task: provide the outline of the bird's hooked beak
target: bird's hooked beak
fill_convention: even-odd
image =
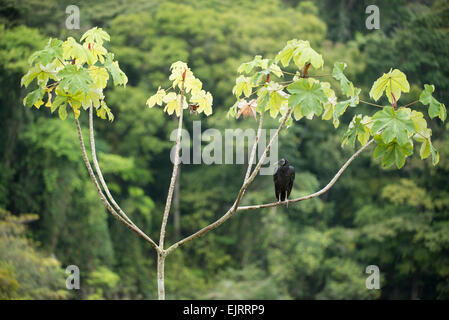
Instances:
[[[282,161],[280,160],[271,165],[271,167],[278,165],[280,165],[278,164]]]
[[[286,160],[284,159],[280,159],[280,160],[274,163],[271,167],[276,166],[274,165],[279,165],[283,160],[285,164]]]

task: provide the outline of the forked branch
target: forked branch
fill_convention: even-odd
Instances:
[[[74,119],[77,127],[79,140],[83,158],[84,161],[89,174],[96,188],[100,198],[103,203],[110,213],[126,226],[148,242],[160,253],[160,250],[156,243],[135,225],[130,223],[117,213],[105,197],[93,171],[87,155],[87,154],[81,128],[78,119]]]
[[[93,122],[93,107],[89,107],[89,122],[90,140],[92,159],[94,166],[96,172],[104,191],[110,202],[125,220],[132,225],[135,226],[135,225],[127,215],[123,211],[118,205],[112,196],[104,179],[97,159],[96,152],[94,135]]]
[[[335,183],[354,159],[370,145],[374,142],[374,138],[369,141],[350,157],[333,178],[324,188],[312,194],[292,200],[259,205],[239,207],[238,206],[243,195],[248,186],[249,186],[256,176],[275,138],[276,139],[291,111],[290,109],[289,112],[286,116],[264,152],[264,153],[250,177],[246,179],[238,194],[237,198],[232,207],[218,220],[186,238],[179,241],[167,249],[167,254],[169,253],[178,247],[218,227],[235,213],[238,211],[242,211],[273,207],[284,205],[288,203],[293,203],[317,197],[328,191]]]
[[[220,218],[214,222],[191,235],[181,240],[169,247],[166,251],[167,254],[171,253],[175,249],[192,240],[199,237],[216,228],[229,219],[236,211],[245,191],[255,178],[259,171],[267,155],[270,150],[272,145],[275,141],[290,115],[292,111],[291,107],[283,117],[283,119],[277,130],[271,139],[269,143],[265,149],[254,170],[244,182],[238,193],[237,197],[234,203],[228,211]],[[252,167],[250,162],[249,169]],[[261,132],[261,125],[259,125],[260,130]]]

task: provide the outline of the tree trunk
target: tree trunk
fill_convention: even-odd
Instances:
[[[165,254],[158,253],[157,271],[158,285],[158,299],[161,300],[165,300],[165,289],[164,278],[165,258],[166,258]]]
[[[174,196],[173,195],[174,209],[174,216],[173,214],[174,222],[174,232],[176,239],[180,239],[180,227],[181,229],[180,222],[180,210],[179,206],[180,198],[180,178],[181,168],[179,165],[178,170],[177,179],[175,183]]]
[[[413,277],[412,282],[411,296],[411,300],[419,300],[419,277],[416,273]]]

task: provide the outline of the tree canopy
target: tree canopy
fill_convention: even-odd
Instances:
[[[128,298],[151,299],[157,298],[156,258],[148,246],[109,215],[99,200],[82,162],[73,121],[74,117],[87,126],[84,109],[94,105],[97,117],[111,121],[96,121],[98,159],[113,195],[137,225],[148,234],[155,235],[161,222],[171,170],[169,133],[177,126],[172,119],[181,109],[175,91],[165,91],[181,74],[169,67],[178,60],[186,63],[192,74],[188,103],[199,103],[199,114],[185,112],[185,127],[191,132],[193,120],[202,120],[202,130],[256,127],[252,117],[234,119],[241,108],[251,108],[250,99],[257,99],[257,112],[266,110],[265,127],[276,127],[289,107],[293,108],[288,129],[279,139],[279,153],[294,163],[297,172],[291,198],[297,198],[316,191],[328,182],[355,149],[374,138],[375,149],[360,155],[326,195],[283,208],[275,207],[237,215],[230,222],[167,257],[166,288],[168,298],[305,299],[448,298],[449,207],[447,177],[449,169],[446,113],[449,45],[447,30],[449,7],[446,1],[381,2],[382,30],[374,31],[364,29],[364,2],[359,2],[305,1],[135,1],[132,6],[120,1],[79,2],[83,20],[81,30],[66,30],[64,24],[66,3],[28,0],[20,2],[4,1],[0,15],[0,124],[2,128],[0,186],[1,232],[10,235],[7,242],[0,241],[0,276],[1,298]],[[180,177],[180,237],[188,236],[219,217],[233,201],[245,172],[244,165],[183,165]],[[271,176],[259,176],[257,185],[250,186],[242,205],[274,201]],[[82,271],[82,290],[70,292],[65,291],[63,266],[77,264]],[[365,267],[378,264],[381,272],[381,290],[367,290]],[[179,239],[170,220],[166,241],[171,245]],[[312,79],[301,77],[310,62],[310,75],[329,75]],[[35,267],[49,270],[45,279],[36,277]],[[35,213],[40,219],[29,219],[21,213]],[[28,221],[28,233],[24,229],[20,221]],[[20,268],[24,258],[30,268]],[[360,101],[378,104],[381,108]]]

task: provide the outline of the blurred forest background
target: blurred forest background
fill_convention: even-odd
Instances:
[[[166,87],[171,62],[185,60],[214,97],[214,115],[209,118],[186,114],[185,125],[191,131],[193,120],[202,120],[202,130],[256,127],[253,119],[227,120],[225,114],[235,101],[231,92],[239,65],[259,54],[272,58],[291,38],[309,40],[314,48],[324,56],[326,73],[330,73],[335,60],[348,63],[347,72],[354,84],[362,89],[362,99],[369,100],[367,93],[373,82],[393,66],[405,72],[412,87],[410,93],[403,96],[402,104],[416,100],[425,83],[434,84],[437,99],[449,106],[449,1],[389,1],[207,0],[190,1],[124,0],[77,1],[81,16],[81,30],[67,30],[65,8],[73,2],[50,0],[0,0],[0,299],[157,299],[156,254],[151,247],[108,214],[100,201],[84,167],[72,117],[63,122],[46,107],[34,112],[21,104],[26,90],[20,87],[20,79],[27,69],[27,59],[33,51],[43,48],[49,37],[79,37],[92,26],[102,27],[112,36],[107,48],[113,52],[129,79],[127,88],[107,88],[106,99],[116,117],[114,122],[97,121],[97,143],[100,164],[116,200],[138,225],[154,238],[158,237],[172,166],[169,155],[172,144],[168,137],[177,124],[157,108],[147,109],[145,101],[159,86]],[[372,148],[357,159],[329,192],[322,197],[290,206],[240,213],[218,229],[176,251],[166,259],[166,290],[168,299],[449,299],[449,134],[447,125],[432,121],[433,140],[440,153],[440,164],[434,168],[430,160],[420,161],[417,150],[402,170],[384,170],[372,156]],[[246,167],[242,165],[184,165],[181,170],[180,186],[169,221],[167,242],[171,243],[198,230],[223,214],[231,205],[240,186]],[[354,150],[340,147],[341,138],[352,116],[349,109],[337,131],[330,123],[317,120],[296,122],[280,139],[279,156],[288,158],[295,166],[297,173],[292,197],[308,194],[325,185]],[[272,176],[257,176],[257,182],[247,191],[243,205],[275,201]],[[73,263],[81,269],[81,290],[65,290],[65,267]],[[370,264],[378,265],[381,272],[381,290],[367,290],[365,268]],[[375,3],[380,9],[381,30],[367,30],[365,7]],[[275,128],[276,122],[266,121],[265,128]],[[80,122],[86,128],[87,116],[83,115]],[[360,104],[369,113],[374,108]]]

